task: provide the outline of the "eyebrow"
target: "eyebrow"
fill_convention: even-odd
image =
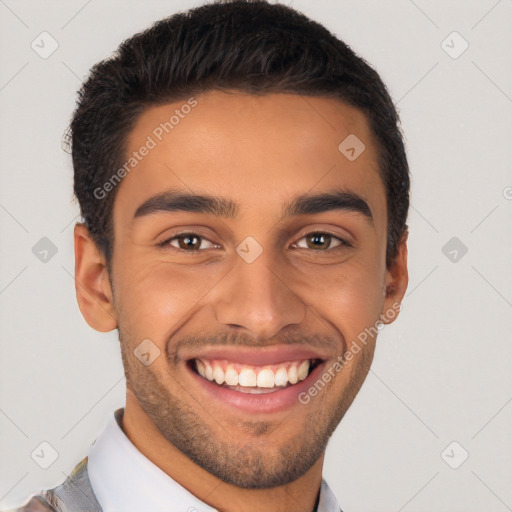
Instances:
[[[169,190],[148,199],[138,207],[134,215],[134,219],[162,212],[183,212],[204,213],[232,219],[236,217],[240,210],[239,205],[232,200],[207,194],[197,194],[174,190]],[[292,216],[309,215],[338,210],[361,214],[372,223],[373,217],[368,204],[362,197],[355,193],[342,190],[337,191],[314,194],[305,194],[295,197],[283,209],[282,218]]]

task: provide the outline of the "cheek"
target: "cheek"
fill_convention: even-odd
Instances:
[[[315,294],[323,310],[322,315],[335,325],[348,344],[367,328],[373,326],[377,321],[384,302],[381,285],[382,277],[380,269],[373,267],[355,263],[342,268],[337,272],[332,272],[324,279],[322,289]]]
[[[372,362],[378,330],[377,324],[384,300],[380,285],[381,273],[365,266],[351,265],[346,267],[337,274],[332,274],[325,284],[321,293],[324,297],[322,315],[333,326],[343,338],[343,343],[338,348],[336,363],[330,366],[331,370],[335,375],[333,385],[338,391],[332,394],[334,403],[340,395],[348,404],[352,401],[365,379]]]
[[[164,340],[167,334],[174,331],[194,313],[194,309],[221,278],[223,274],[211,270],[199,272],[191,266],[178,266],[160,261],[137,262],[126,260],[118,267],[117,284],[118,296],[121,297],[122,315],[121,322],[138,336]]]

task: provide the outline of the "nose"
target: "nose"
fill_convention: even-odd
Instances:
[[[241,327],[246,329],[259,339],[268,339],[276,335],[283,328],[292,324],[300,324],[304,319],[306,312],[306,305],[293,290],[289,277],[292,273],[291,269],[280,268],[265,250],[254,262],[248,263],[241,258],[236,257],[234,265],[225,277],[215,288],[215,313],[217,321],[227,326]]]

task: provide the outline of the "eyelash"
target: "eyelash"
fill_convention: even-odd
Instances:
[[[315,251],[314,249],[310,249],[316,252],[326,252],[331,251],[345,247],[353,247],[350,243],[344,239],[327,231],[313,231],[305,234],[296,242],[293,245],[297,244],[301,240],[312,235],[326,235],[340,242],[340,244],[333,248],[329,247],[328,249]],[[189,236],[196,237],[202,240],[206,240],[212,244],[214,244],[207,237],[195,232],[184,232],[176,234],[171,237],[159,243],[158,246],[164,248],[170,246],[170,242],[176,239],[183,238]],[[192,254],[201,252],[208,249],[187,250],[172,246],[170,247],[179,252]],[[308,249],[306,248],[298,248],[301,249]]]

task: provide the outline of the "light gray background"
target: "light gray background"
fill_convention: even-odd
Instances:
[[[405,0],[388,1],[294,0],[290,4],[326,25],[375,67],[388,85],[401,114],[412,175],[409,257],[410,285],[399,321],[382,330],[373,368],[360,394],[330,441],[324,474],[346,512],[371,511],[503,512],[512,509],[512,374],[511,370],[512,256],[512,0],[449,1]],[[0,76],[1,133],[0,252],[0,509],[21,504],[31,492],[60,483],[87,451],[112,411],[124,404],[124,379],[116,334],[95,333],[84,321],[75,301],[72,233],[78,210],[72,199],[72,169],[69,155],[61,150],[61,140],[74,107],[76,90],[92,65],[110,54],[123,39],[172,13],[201,3],[197,1],[52,1],[0,0],[1,71]],[[48,31],[60,46],[48,59],[42,59],[29,45],[42,31]],[[47,470],[40,468],[30,456],[43,440],[51,444],[60,456]],[[470,44],[468,50],[454,60],[440,45],[455,30]],[[44,264],[31,251],[41,237],[48,237],[59,251]],[[457,237],[469,251],[454,262],[441,251],[450,238]],[[457,52],[462,41],[450,37],[445,44]],[[465,449],[470,457],[457,469],[450,468],[461,460]],[[444,460],[440,453],[455,440],[458,444],[447,449]]]

